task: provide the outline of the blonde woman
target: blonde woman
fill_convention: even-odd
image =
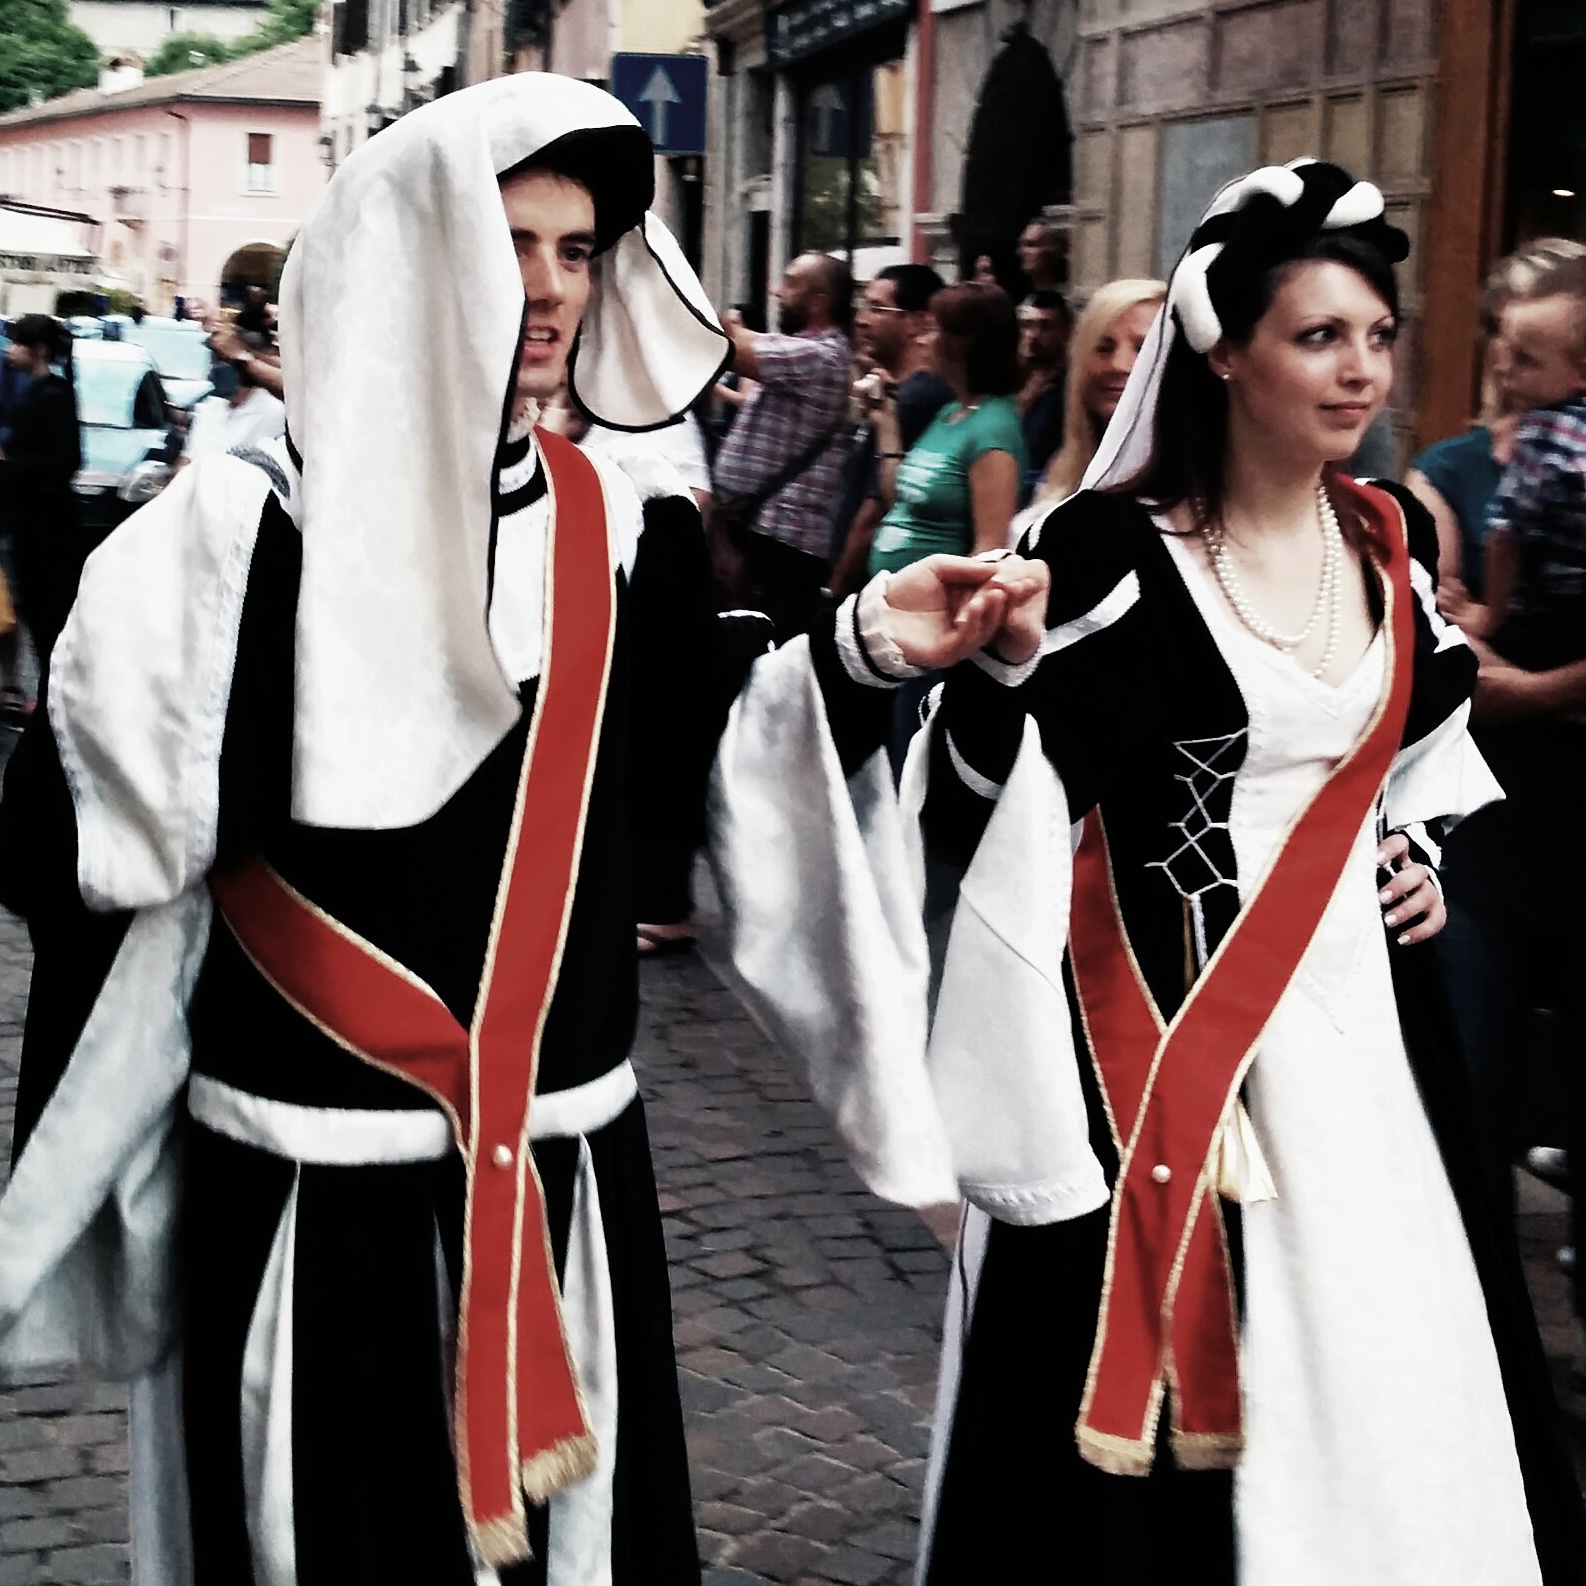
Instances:
[[[1062,445],[1052,458],[1031,503],[1012,523],[1013,539],[1077,489],[1121,397],[1122,391],[1166,292],[1165,282],[1146,279],[1122,279],[1105,284],[1092,296],[1077,320],[1070,346]]]

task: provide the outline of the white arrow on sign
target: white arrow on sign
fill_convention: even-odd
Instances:
[[[833,153],[835,118],[843,113],[846,107],[842,92],[835,84],[827,83],[817,88],[811,96],[811,103],[818,116],[817,145],[820,151],[826,154]]]
[[[664,67],[657,63],[638,97],[650,106],[652,111],[651,140],[658,146],[666,145],[669,106],[683,103],[682,98]]]

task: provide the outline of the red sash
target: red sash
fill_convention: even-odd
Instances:
[[[545,652],[472,1026],[464,1029],[425,983],[302,897],[257,857],[210,878],[221,913],[249,957],[290,1003],[348,1051],[423,1088],[448,1112],[466,1169],[465,1251],[456,1364],[455,1441],[463,1512],[480,1561],[497,1567],[530,1557],[523,1494],[538,1503],[594,1468],[596,1449],[566,1342],[542,1191],[529,1146],[529,1115],[544,1024],[556,985],[574,889],[609,673],[616,608],[602,488],[592,464],[566,439],[540,431],[537,436],[549,479]]]
[[[1213,1183],[1213,1156],[1220,1126],[1238,1091],[1269,1019],[1299,966],[1398,750],[1409,705],[1414,628],[1405,528],[1396,502],[1375,488],[1333,483],[1384,528],[1388,551],[1380,566],[1388,656],[1383,694],[1364,733],[1297,818],[1259,887],[1246,903],[1172,1020],[1165,1024],[1134,960],[1117,902],[1104,826],[1096,811],[1087,817],[1075,864],[1070,951],[1083,1022],[1121,1160],[1113,1197],[1101,1310],[1076,1436],[1085,1460],[1115,1474],[1145,1474],[1153,1463],[1162,1398],[1171,1392],[1171,1444],[1182,1468],[1226,1468],[1236,1463],[1243,1444],[1237,1314],[1230,1261]]]

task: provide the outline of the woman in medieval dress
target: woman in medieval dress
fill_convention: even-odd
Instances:
[[[1143,1584],[1176,1573],[1225,1586],[1548,1586],[1581,1580],[1582,1520],[1504,1210],[1488,1202],[1428,939],[1444,918],[1432,872],[1439,828],[1500,794],[1465,733],[1474,659],[1435,612],[1436,536],[1428,516],[1402,491],[1348,480],[1339,469],[1389,393],[1399,314],[1393,267],[1408,252],[1376,189],[1322,163],[1258,170],[1220,192],[1195,233],[1087,482],[961,602],[943,591],[987,569],[926,563],[871,585],[800,646],[761,661],[733,717],[716,772],[717,857],[739,970],[833,1112],[870,1187],[902,1201],[964,1197],[919,1560],[921,1586],[1027,1579]],[[872,760],[893,683],[985,639],[950,672],[903,779],[901,821]],[[787,859],[787,882],[738,883],[750,839]],[[812,776],[774,791],[765,772],[804,730]]]

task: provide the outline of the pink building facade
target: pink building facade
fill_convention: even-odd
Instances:
[[[112,92],[87,89],[0,117],[0,194],[93,217],[101,284],[134,292],[153,312],[168,312],[175,295],[216,300],[223,284],[265,277],[317,203],[328,176],[320,142],[320,106],[324,54],[321,40],[311,37],[225,65],[131,83]]]

